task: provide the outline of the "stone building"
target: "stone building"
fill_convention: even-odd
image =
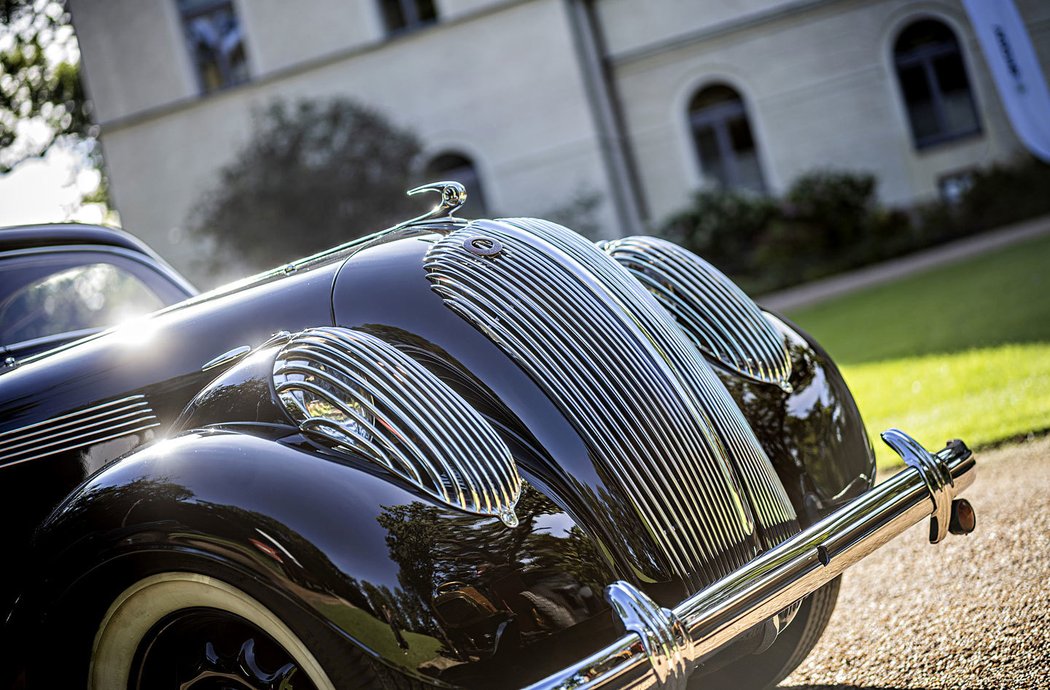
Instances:
[[[140,235],[177,266],[186,270],[195,249],[183,229],[195,205],[216,181],[216,173],[246,141],[254,112],[275,100],[345,96],[370,104],[419,134],[426,147],[420,164],[437,174],[467,178],[491,214],[543,214],[588,195],[601,197],[596,217],[607,236],[644,231],[687,203],[690,193],[706,184],[779,193],[803,172],[824,168],[875,172],[883,201],[894,205],[953,192],[972,169],[1015,156],[1022,148],[1011,130],[960,0],[378,0],[72,0],[88,91],[94,101],[116,205],[127,228]],[[1050,75],[1050,2],[1016,0],[1045,71]]]

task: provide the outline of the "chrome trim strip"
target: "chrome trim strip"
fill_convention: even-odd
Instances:
[[[161,422],[156,422],[146,423],[111,434],[99,437],[92,437],[78,441],[72,445],[56,448],[43,453],[13,460],[8,463],[7,458],[0,457],[0,469],[31,461],[40,459],[64,452],[75,450],[100,443],[125,437],[152,429],[161,426]],[[140,421],[148,422],[148,419]]]
[[[159,419],[150,407],[144,396],[140,394],[102,403],[52,418],[0,433],[0,466],[10,466],[77,449],[137,433],[161,426]]]
[[[574,690],[598,688],[671,688],[685,690],[689,674],[705,657],[791,603],[811,593],[923,519],[937,514],[975,480],[975,462],[969,450],[959,441],[934,454],[924,450],[933,472],[950,480],[951,490],[932,491],[921,470],[911,465],[817,523],[670,610],[661,610],[643,593],[628,583],[616,582],[607,589],[607,596],[617,610],[625,609],[624,600],[632,601],[624,623],[629,632],[605,649],[531,686],[527,690]],[[882,436],[896,450],[905,438],[908,445],[920,446],[904,433],[893,429]],[[647,616],[633,615],[630,610],[651,611]],[[664,641],[655,647],[652,640]]]
[[[784,339],[752,300],[724,274],[697,255],[671,242],[656,237],[636,236],[603,243],[599,246],[634,275],[676,319],[702,352],[723,366],[754,380],[775,384],[790,391],[791,359]]]
[[[394,346],[367,333],[339,327],[309,329],[293,336],[278,354],[274,367],[274,387],[289,413],[306,434],[353,449],[442,502],[472,513],[497,516],[510,526],[516,525],[515,506],[521,491],[521,480],[508,448],[489,423],[443,381]],[[325,402],[348,418],[344,421],[328,418],[307,407],[307,397]]]
[[[673,574],[701,586],[731,572],[763,549],[797,532],[794,510],[767,457],[731,397],[675,321],[628,271],[583,238],[558,225],[531,218],[473,222],[437,241],[426,255],[425,266],[432,288],[450,307],[501,347],[544,389],[594,451],[599,466],[621,487]],[[464,243],[480,239],[500,245],[502,251],[489,257],[468,251]],[[752,521],[756,519],[763,528],[760,542]]]
[[[219,355],[205,363],[201,368],[202,372],[230,364],[242,358],[253,350],[250,345],[242,345],[231,349]]]
[[[82,420],[72,420],[56,426],[56,431],[46,430],[40,430],[19,438],[17,443],[13,443],[4,447],[4,454],[15,454],[25,452],[18,450],[27,446],[32,446],[37,449],[49,448],[63,442],[68,434],[73,431],[82,432],[68,438],[79,438],[88,436],[92,431],[103,431],[114,426],[122,426],[143,419],[155,418],[146,405],[118,409],[112,412],[122,412],[129,410],[123,414],[115,414],[93,415]],[[76,427],[58,433],[57,429],[71,426]],[[40,444],[41,441],[45,441],[58,435],[58,440],[52,440],[47,443]]]
[[[20,435],[30,430],[48,426],[60,421],[81,417],[86,413],[90,413],[102,411],[117,405],[128,403],[136,404],[145,403],[145,397],[141,395],[135,395],[103,403],[68,413],[52,418],[0,433],[0,444],[5,443],[5,437]]]
[[[96,328],[88,328],[59,333],[51,334],[17,342],[8,343],[2,347],[4,351],[16,352],[21,350],[25,350],[55,343],[60,343],[72,342],[92,336],[107,330],[107,327],[98,327]]]

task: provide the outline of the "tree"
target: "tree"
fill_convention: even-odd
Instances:
[[[410,187],[414,160],[421,148],[413,133],[396,127],[377,112],[340,97],[330,100],[303,100],[292,105],[279,101],[257,115],[250,141],[221,172],[218,188],[205,198],[190,226],[196,235],[212,239],[220,250],[216,263],[224,261],[223,253],[253,268],[266,268],[334,246],[419,214],[419,204],[406,198],[405,191]]]
[[[80,78],[79,49],[65,2],[50,0],[0,0],[0,174],[6,173],[25,159],[44,156],[56,144],[81,144],[92,165],[101,169],[101,156],[97,141],[98,130],[91,120],[91,103],[87,98]]]

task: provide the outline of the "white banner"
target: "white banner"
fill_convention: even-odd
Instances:
[[[1012,0],[963,0],[1001,98],[1014,129],[1022,143],[1036,156],[1050,164],[1050,91],[1022,19]]]

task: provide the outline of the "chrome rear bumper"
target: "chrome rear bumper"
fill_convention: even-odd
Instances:
[[[930,542],[940,541],[949,529],[955,496],[973,483],[975,464],[970,451],[958,440],[934,455],[901,431],[886,431],[881,437],[904,459],[908,467],[806,530],[789,539],[670,610],[661,608],[634,586],[622,581],[606,587],[606,597],[629,632],[605,649],[529,687],[529,690],[564,690],[586,688],[685,688],[689,675],[707,655],[823,585],[924,518],[931,517]],[[951,531],[967,532],[973,529],[973,517],[967,503],[959,521]]]

